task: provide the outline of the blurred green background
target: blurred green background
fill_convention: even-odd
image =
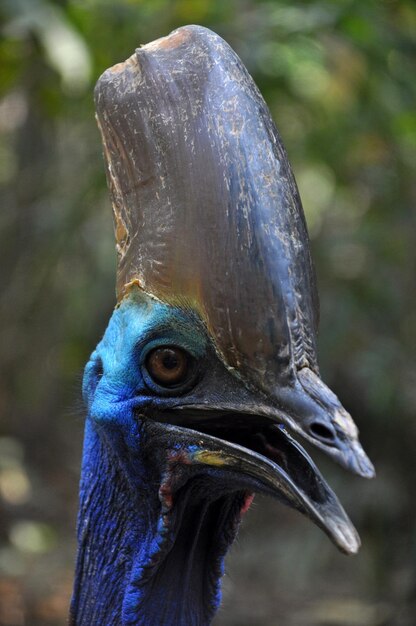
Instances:
[[[215,622],[217,626],[414,626],[416,622],[416,451],[415,278],[416,262],[415,213],[416,115],[416,7],[413,1],[318,0],[310,2],[259,0],[2,0],[0,55],[0,181],[3,190],[0,220],[0,626],[57,626],[65,623],[75,552],[75,525],[83,417],[79,388],[83,365],[103,332],[114,305],[115,263],[111,216],[92,98],[93,85],[103,69],[130,56],[136,47],[187,23],[204,24],[219,33],[236,49],[257,81],[283,137],[301,192],[312,241],[322,304],[320,355],[323,375],[357,420],[364,445],[378,468],[377,481],[367,482],[347,475],[313,453],[359,528],[364,545],[359,555],[351,560],[338,554],[323,534],[297,514],[260,498],[246,518],[239,540],[229,557],[223,606]]]

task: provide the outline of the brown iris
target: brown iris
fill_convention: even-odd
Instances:
[[[182,383],[186,380],[188,374],[189,364],[189,360],[185,351],[177,347],[167,346],[163,346],[155,349],[151,351],[146,360],[147,371],[155,382],[166,387],[173,387]]]

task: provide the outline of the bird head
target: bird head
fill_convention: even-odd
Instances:
[[[107,330],[85,370],[84,393],[92,419],[112,433],[122,432],[129,449],[136,450],[140,434],[140,455],[152,469],[163,514],[160,522],[168,527],[169,516],[175,515],[188,485],[203,477],[205,486],[198,497],[212,500],[238,491],[240,511],[247,508],[254,491],[270,494],[314,520],[346,554],[358,551],[359,537],[336,497],[305,450],[293,437],[298,435],[356,474],[370,478],[374,471],[359,442],[357,427],[338,399],[321,380],[316,355],[318,300],[302,206],[285,150],[262,97],[238,57],[221,38],[206,29],[192,25],[137,50],[131,58],[105,72],[96,86],[97,117],[102,136],[114,214],[118,259],[117,288],[118,304]]]

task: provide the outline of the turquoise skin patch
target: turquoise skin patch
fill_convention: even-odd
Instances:
[[[132,409],[144,404],[150,396],[153,403],[158,403],[157,393],[152,393],[145,382],[142,368],[147,352],[160,345],[174,345],[182,348],[197,360],[205,353],[208,341],[201,320],[194,311],[168,305],[157,300],[137,288],[129,293],[115,309],[102,339],[93,353],[85,368],[83,384],[83,394],[89,410],[89,414],[94,420],[104,422],[113,422],[119,425],[126,425],[130,418]]]

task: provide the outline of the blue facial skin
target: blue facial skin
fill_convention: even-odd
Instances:
[[[83,391],[87,412],[80,492],[80,509],[78,523],[79,548],[70,620],[71,626],[203,626],[209,623],[220,601],[219,579],[223,572],[223,558],[234,537],[244,499],[241,492],[219,497],[217,487],[222,476],[220,469],[206,468],[206,475],[193,479],[192,488],[179,497],[170,526],[166,526],[161,513],[159,490],[162,480],[167,480],[162,461],[178,447],[176,441],[169,441],[164,450],[155,449],[140,415],[165,410],[172,402],[172,396],[152,381],[145,367],[146,354],[157,345],[174,345],[183,348],[199,363],[205,359],[209,340],[196,314],[160,303],[137,290],[126,298],[114,312],[104,336],[93,353],[85,369]],[[185,454],[192,456],[194,450],[191,444]],[[212,556],[209,564],[203,558],[207,552]],[[209,509],[210,495],[213,503]]]
[[[93,353],[85,369],[83,388],[84,399],[87,404],[89,414],[99,423],[110,423],[124,429],[131,427],[131,410],[142,408],[157,401],[158,397],[164,393],[144,372],[143,365],[147,354],[154,348],[161,345],[176,345],[182,347],[197,360],[205,353],[206,339],[195,315],[191,311],[187,314],[181,310],[161,303],[138,291],[122,301],[121,305],[115,310],[104,336]]]

